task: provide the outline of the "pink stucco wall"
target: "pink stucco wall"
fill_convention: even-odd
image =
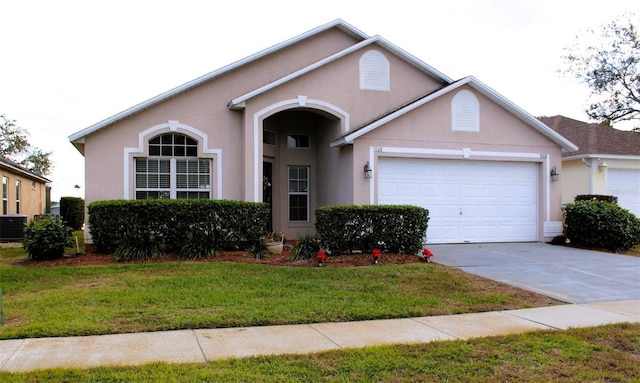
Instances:
[[[313,231],[313,214],[307,223],[290,223],[287,219],[287,164],[312,166],[310,209],[327,204],[376,203],[376,194],[371,201],[371,183],[362,176],[364,163],[371,158],[372,148],[387,146],[412,148],[469,149],[476,151],[548,154],[547,163],[560,167],[560,147],[527,124],[471,87],[462,87],[475,94],[480,104],[480,132],[456,132],[451,130],[451,100],[456,91],[448,93],[358,138],[351,144],[331,147],[331,143],[350,132],[421,96],[446,86],[378,44],[369,45],[278,86],[247,98],[243,104],[234,109],[227,107],[230,101],[352,45],[358,41],[337,29],[332,29],[225,73],[205,83],[86,136],[84,146],[86,169],[86,202],[133,196],[133,173],[129,170],[127,179],[123,178],[136,155],[146,156],[146,140],[152,136],[143,137],[142,132],[174,120],[180,123],[177,131],[190,135],[195,131],[207,140],[206,148],[200,139],[199,153],[211,151],[208,156],[221,163],[221,182],[217,184],[218,173],[213,176],[214,188],[219,188],[222,199],[261,200],[262,160],[273,161],[276,174],[274,213],[274,227],[288,231],[288,235]],[[361,90],[359,83],[359,61],[362,54],[372,49],[382,52],[390,64],[390,91]],[[551,215],[547,218],[544,204],[540,204],[540,218],[557,221],[561,220],[559,184],[548,184],[545,169],[540,166],[540,201],[545,200],[548,187]],[[297,151],[286,150],[286,133],[309,133],[312,139],[312,149]],[[279,145],[271,148],[262,144],[263,125],[278,132]],[[385,152],[375,152],[372,166],[382,156]],[[152,133],[159,134],[171,130],[168,125]],[[139,146],[142,153],[131,153]],[[282,113],[294,110],[297,114]]]

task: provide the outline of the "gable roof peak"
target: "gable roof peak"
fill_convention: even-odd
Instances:
[[[337,28],[358,40],[363,41],[371,37],[343,20],[339,18],[317,27],[277,44],[213,71],[149,99],[77,132],[68,137],[72,144],[84,155],[84,137],[92,133],[128,117],[187,91],[235,69],[299,42],[313,36],[333,28]]]

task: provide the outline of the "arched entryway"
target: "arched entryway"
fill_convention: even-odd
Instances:
[[[262,200],[271,206],[270,230],[283,230],[287,236],[293,237],[299,234],[314,232],[314,209],[319,206],[341,203],[340,188],[336,186],[340,177],[340,158],[344,148],[331,148],[330,143],[342,134],[342,121],[337,117],[317,109],[298,107],[278,112],[263,120],[262,168],[263,184]]]

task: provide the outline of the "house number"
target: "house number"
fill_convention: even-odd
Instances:
[[[374,152],[381,152],[383,151],[382,147],[374,147]]]

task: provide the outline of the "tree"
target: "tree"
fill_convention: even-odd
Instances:
[[[31,146],[27,139],[28,135],[27,131],[16,125],[15,120],[9,120],[4,115],[0,115],[0,156],[14,162],[38,175],[45,176],[51,172],[53,164],[50,159],[51,152],[47,153],[38,148]]]
[[[640,61],[640,41],[638,35],[637,20],[633,20],[634,14],[626,14],[621,18],[613,21],[597,30],[589,29],[586,36],[576,37],[576,42],[573,46],[566,49],[567,53],[564,57],[568,67],[560,72],[572,75],[589,87],[591,92],[590,104],[586,112],[591,118],[600,122],[612,122],[636,120],[640,120],[640,75],[638,68]]]

